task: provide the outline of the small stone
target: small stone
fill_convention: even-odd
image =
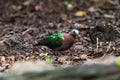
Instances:
[[[36,5],[35,8],[36,11],[40,11],[41,10],[41,6],[40,5]]]
[[[90,12],[95,12],[97,9],[96,8],[92,6],[93,7],[91,7],[87,10]]]
[[[73,9],[73,5],[69,3],[67,6],[68,11],[69,10],[72,10]]]

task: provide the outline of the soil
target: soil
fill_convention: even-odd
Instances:
[[[40,60],[47,61],[46,58],[47,57],[49,63],[52,59],[53,60],[52,64],[54,64],[54,66],[64,67],[78,64],[82,64],[83,62],[89,58],[97,58],[107,54],[118,56],[120,55],[120,46],[119,48],[120,43],[119,39],[120,35],[120,8],[120,4],[119,0],[105,0],[107,1],[101,0],[0,0],[0,33],[1,31],[0,38],[0,71],[3,72],[11,66],[14,62],[24,60],[26,61],[31,60]],[[68,32],[73,28],[79,29],[81,37],[80,40],[76,40],[76,42],[69,50],[63,51],[54,51],[50,49],[45,46],[39,46],[34,48],[33,45],[37,40],[46,35],[49,35],[56,32]],[[86,15],[81,16],[77,16],[74,14],[78,11],[82,11],[86,12]]]

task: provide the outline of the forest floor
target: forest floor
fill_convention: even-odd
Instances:
[[[69,0],[17,0],[0,0],[0,34],[0,71],[3,72],[7,71],[15,62],[20,61],[34,61],[38,60],[45,61],[49,63],[52,63],[54,66],[63,67],[79,64],[81,64],[88,59],[94,59],[99,58],[105,55],[109,55],[120,56],[120,41],[119,39],[120,35],[119,31],[120,25],[120,4],[119,0]],[[35,48],[33,48],[33,44],[39,39],[44,36],[47,35],[57,32],[66,32],[70,31],[71,28],[75,28],[79,30],[81,36],[80,40],[76,40],[76,43],[69,50],[57,52],[50,49],[44,46],[39,46]]]

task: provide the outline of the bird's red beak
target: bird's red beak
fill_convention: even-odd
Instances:
[[[79,40],[81,36],[78,34],[77,37]]]

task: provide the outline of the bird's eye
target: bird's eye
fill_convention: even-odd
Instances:
[[[76,34],[79,34],[79,31],[77,29],[73,29],[72,32]]]

